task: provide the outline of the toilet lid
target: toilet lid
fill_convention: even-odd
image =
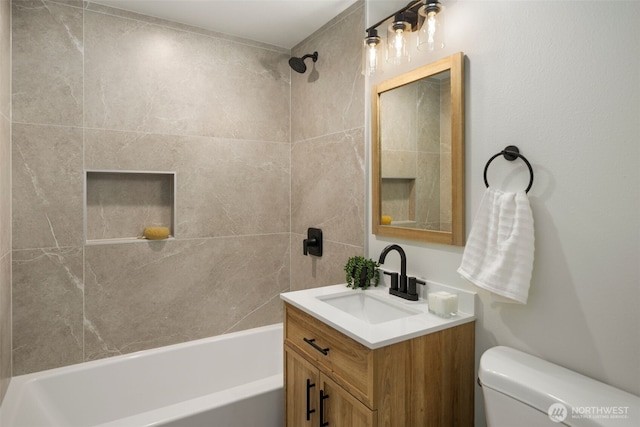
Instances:
[[[640,425],[640,397],[631,394],[536,357],[508,347],[501,346],[488,349],[481,357],[479,371],[479,380],[482,386],[495,390],[535,408],[547,414],[552,404],[563,404],[567,411],[567,416],[563,423],[572,426],[632,426],[636,427]]]

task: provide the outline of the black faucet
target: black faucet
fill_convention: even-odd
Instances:
[[[401,271],[398,284],[398,273],[393,273],[385,272],[383,273],[391,276],[391,282],[390,294],[392,290],[400,291],[406,293],[407,284],[406,267],[406,255],[404,251],[400,246],[396,244],[392,244],[384,248],[380,255],[379,260],[379,264],[384,264],[387,255],[390,251],[395,250],[399,253],[401,261]]]
[[[399,253],[401,260],[401,270],[400,274],[393,272],[383,272],[391,277],[391,284],[389,292],[391,294],[408,300],[417,301],[418,299],[418,295],[416,285],[419,284],[425,285],[425,282],[413,277],[407,277],[406,272],[406,255],[403,249],[398,244],[391,244],[384,248],[379,257],[379,263],[384,264],[386,256],[390,251],[395,250]]]

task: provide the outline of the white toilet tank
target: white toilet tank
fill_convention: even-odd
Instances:
[[[640,397],[636,396],[523,352],[508,347],[500,346],[487,350],[481,357],[479,369],[479,382],[482,387],[485,404],[486,419],[488,427],[551,427],[561,425],[595,427],[607,426],[612,427],[640,427]]]

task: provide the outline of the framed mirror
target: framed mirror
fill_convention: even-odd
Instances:
[[[465,240],[464,194],[464,53],[458,53],[378,84],[373,88],[372,101],[372,217],[373,233],[377,235],[462,246]]]

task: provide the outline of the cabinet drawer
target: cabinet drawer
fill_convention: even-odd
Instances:
[[[373,410],[373,351],[322,322],[290,305],[285,303],[285,341],[313,360],[336,382],[347,389],[356,397]]]

